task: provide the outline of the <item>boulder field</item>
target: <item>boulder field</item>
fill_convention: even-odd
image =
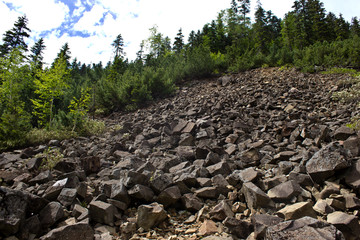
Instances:
[[[115,113],[105,119],[108,130],[102,136],[82,137],[61,141],[53,140],[46,144],[0,154],[0,239],[38,239],[42,240],[63,239],[69,240],[154,239],[174,240],[179,239],[227,240],[238,239],[360,239],[360,141],[359,132],[346,126],[358,112],[357,103],[341,103],[332,99],[332,94],[342,89],[349,76],[341,75],[303,74],[294,70],[281,70],[277,68],[266,68],[211,79],[183,82],[173,97],[157,101],[146,107],[131,113]]]

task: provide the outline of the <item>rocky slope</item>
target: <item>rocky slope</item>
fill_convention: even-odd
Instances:
[[[358,111],[355,104],[341,104],[331,100],[332,93],[340,88],[337,81],[347,79],[346,75],[310,75],[270,68],[256,70],[210,80],[188,82],[186,86],[180,87],[175,97],[163,100],[137,112],[126,114],[115,114],[106,121],[111,130],[102,136],[72,139],[61,142],[54,140],[45,145],[0,154],[0,239],[158,239],[290,239],[359,239],[360,233],[359,219],[360,213],[360,140],[357,132],[345,126]]]

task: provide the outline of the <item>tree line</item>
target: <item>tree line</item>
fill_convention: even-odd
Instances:
[[[345,20],[341,14],[337,16],[331,12],[327,13],[323,3],[318,0],[298,0],[294,2],[292,9],[281,19],[263,8],[259,0],[257,4],[254,23],[250,21],[250,0],[232,0],[228,9],[220,11],[216,19],[204,25],[201,30],[191,31],[186,42],[181,27],[173,41],[159,32],[156,26],[150,29],[149,37],[140,44],[135,60],[129,62],[124,51],[124,39],[120,33],[113,42],[114,59],[105,65],[101,63],[86,65],[71,56],[70,46],[66,43],[59,51],[51,66],[44,68],[43,54],[46,49],[46,42],[41,38],[29,49],[25,40],[30,37],[31,31],[27,26],[28,22],[26,16],[19,17],[12,28],[4,33],[0,49],[0,149],[17,146],[25,144],[34,137],[34,132],[41,130],[41,134],[45,135],[52,131],[66,133],[66,135],[91,134],[97,123],[89,119],[100,114],[108,114],[115,111],[131,111],[154,99],[167,96],[175,92],[177,82],[185,80],[208,77],[217,74],[242,71],[254,68],[268,66],[292,66],[308,72],[334,67],[360,68],[360,27],[358,18],[354,17],[350,23]]]

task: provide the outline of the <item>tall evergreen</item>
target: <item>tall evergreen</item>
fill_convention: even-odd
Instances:
[[[14,27],[10,30],[6,31],[3,38],[3,43],[0,47],[0,57],[2,57],[9,53],[12,49],[20,47],[25,53],[28,49],[28,47],[24,40],[29,37],[30,37],[29,32],[31,32],[31,30],[27,27],[28,21],[25,14],[24,16],[20,16],[16,22],[15,21]]]
[[[120,34],[118,35],[117,35],[116,39],[113,41],[112,46],[114,49],[115,58],[124,57],[125,53],[124,52],[124,43],[123,38],[121,34]]]
[[[183,41],[184,35],[182,33],[182,29],[180,28],[178,32],[173,45],[173,49],[175,52],[176,53],[180,53],[184,46],[184,39]]]
[[[44,51],[46,47],[44,43],[44,39],[42,38],[40,38],[31,49],[31,54],[30,56],[32,64],[38,69],[42,69],[43,65],[43,51]]]

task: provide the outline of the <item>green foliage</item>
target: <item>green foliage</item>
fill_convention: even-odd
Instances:
[[[82,126],[84,121],[86,121],[86,117],[88,110],[90,99],[91,98],[90,93],[91,88],[81,89],[81,97],[78,99],[74,97],[71,101],[69,107],[70,112],[69,114],[73,115],[73,119],[74,118],[72,131],[76,131],[74,130]]]
[[[9,58],[0,58],[0,148],[14,147],[15,145],[23,143],[23,137],[30,126],[30,117],[24,110],[25,104],[21,96],[22,91],[24,88],[24,80],[29,77],[30,72],[27,67],[21,65],[23,60],[22,51],[18,48],[14,48],[9,54]]]
[[[39,97],[31,100],[34,105],[33,115],[37,118],[39,126],[47,126],[51,127],[51,123],[53,118],[54,112],[54,100],[64,94],[64,89],[68,87],[67,78],[69,74],[69,70],[67,68],[66,59],[61,57],[54,63],[53,67],[44,71],[38,71],[37,78],[34,79],[34,84],[36,88],[35,93]]]
[[[37,155],[37,157],[42,157],[42,162],[40,167],[41,169],[45,169],[52,170],[58,162],[60,162],[63,158],[64,157],[60,150],[56,148],[48,148],[42,153]]]

